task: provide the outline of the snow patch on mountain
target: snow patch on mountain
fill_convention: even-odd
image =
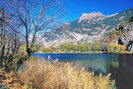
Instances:
[[[118,15],[118,13],[110,15],[104,15],[100,12],[93,12],[91,13],[87,13],[81,14],[83,15],[79,18],[78,23],[80,23],[84,21],[87,21],[88,23],[93,20],[94,21],[104,20],[106,18],[112,17],[116,15]]]
[[[97,17],[104,17],[104,15],[102,13],[98,12],[93,12],[91,13],[84,13],[79,19],[78,23],[82,22],[84,20],[89,20],[93,19]]]
[[[120,13],[115,13],[117,14],[107,15],[105,16],[107,17],[112,17],[118,15]]]

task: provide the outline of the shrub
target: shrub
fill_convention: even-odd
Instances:
[[[40,52],[49,53],[51,53],[55,51],[50,47],[40,47]]]
[[[60,62],[54,61],[50,61],[39,59],[33,60],[33,59],[25,62],[25,66],[23,70],[19,71],[19,73],[21,81],[28,85],[30,88],[35,89],[33,88],[42,89],[115,89],[115,84],[114,82],[110,80],[110,74],[109,74],[106,76],[102,76],[102,74],[101,74],[98,76],[94,76],[94,73],[87,71],[83,68],[81,69],[74,66],[73,64]]]
[[[110,43],[109,46],[110,52],[125,52],[126,51],[126,47],[123,45],[116,44],[114,43]]]

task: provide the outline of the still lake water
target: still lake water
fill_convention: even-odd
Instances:
[[[44,57],[42,58],[48,59],[48,57],[49,55],[51,60],[58,59],[59,59],[59,61],[71,62],[78,66],[79,67],[84,67],[91,71],[94,71],[96,75],[97,74],[101,73],[106,74],[111,73],[112,75],[111,79],[115,79],[116,81],[117,89],[133,89],[133,54],[115,54],[99,53],[53,53],[41,54],[37,53],[39,54],[33,54],[33,56],[40,57]]]

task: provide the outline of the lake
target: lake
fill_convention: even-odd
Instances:
[[[91,71],[94,71],[96,75],[100,73],[106,74],[110,73],[112,74],[111,79],[115,79],[116,81],[117,89],[133,89],[133,54],[120,54],[98,53],[50,53],[42,54],[39,53],[35,54],[31,54],[34,56],[38,57],[42,57],[49,60],[59,59],[59,61],[70,62],[74,63],[76,66],[80,67],[84,67]]]

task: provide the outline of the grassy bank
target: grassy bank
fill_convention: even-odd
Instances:
[[[115,89],[115,82],[110,80],[111,73],[106,76],[103,76],[101,73],[99,76],[95,76],[94,73],[90,72],[86,70],[84,69],[86,68],[81,68],[81,69],[76,67],[72,64],[68,63],[58,62],[58,60],[52,61],[48,61],[41,59],[32,59],[25,62],[24,67],[23,69],[19,71],[19,77],[22,82],[27,85],[27,89]]]
[[[15,73],[7,73],[3,71],[0,71],[0,76],[1,76],[0,80],[2,87],[5,87],[11,89],[116,89],[115,86],[115,82],[111,80],[110,79],[111,74],[104,76],[101,74],[98,75],[100,76],[95,76],[94,73],[89,71],[85,70],[85,68],[78,68],[72,64],[68,63],[58,62],[58,60],[57,59],[53,61],[49,61],[39,58],[37,59],[32,57],[32,58],[24,63],[23,68],[23,69]]]

